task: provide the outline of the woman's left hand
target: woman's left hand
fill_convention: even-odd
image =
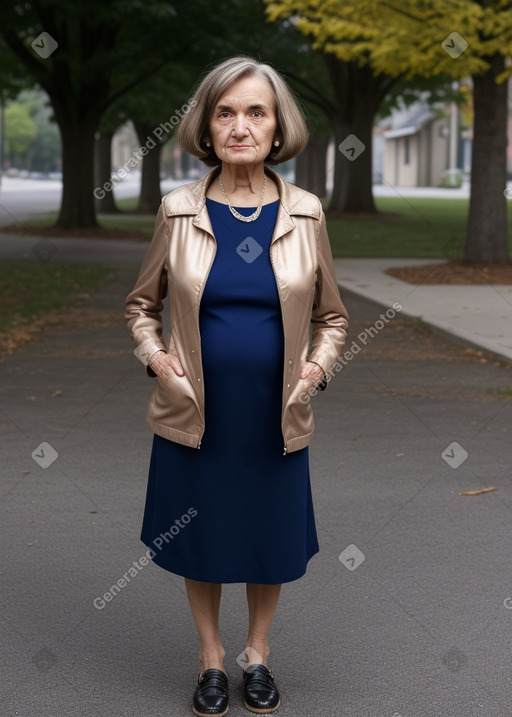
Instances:
[[[300,377],[304,380],[304,379],[308,379],[312,386],[316,387],[321,383],[324,377],[324,371],[317,363],[308,361],[303,364]]]

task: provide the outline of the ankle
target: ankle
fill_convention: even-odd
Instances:
[[[223,649],[209,650],[205,650],[201,649],[199,653],[199,659],[201,663],[201,673],[209,669],[217,669],[225,672],[224,664],[225,652]]]
[[[268,658],[270,654],[270,650],[268,644],[262,644],[247,642],[245,646],[245,658],[244,669],[251,665],[260,664],[267,666]]]

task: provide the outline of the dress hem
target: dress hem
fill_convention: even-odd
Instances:
[[[200,574],[185,567],[177,566],[170,567],[164,564],[163,561],[158,560],[158,554],[154,555],[151,559],[154,564],[163,569],[176,575],[186,578],[203,582],[217,583],[222,584],[240,583],[267,584],[281,584],[296,581],[305,575],[309,561],[319,552],[319,547],[307,557],[304,567],[299,572],[295,571],[289,571],[278,578],[274,577],[276,571],[272,571],[273,574],[271,578],[269,573],[260,577],[262,578],[256,580],[253,573],[250,580],[239,577],[219,578],[218,571],[215,571],[216,578],[215,579],[206,571]],[[145,542],[147,548],[151,548],[152,542],[148,546]]]

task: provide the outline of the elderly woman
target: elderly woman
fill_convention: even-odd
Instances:
[[[228,683],[218,622],[222,583],[247,583],[248,634],[238,663],[243,667],[244,707],[256,713],[274,712],[281,701],[269,664],[268,636],[283,583],[300,579],[318,546],[310,484],[308,450],[314,429],[310,396],[325,385],[346,338],[347,314],[339,295],[322,208],[318,198],[286,182],[265,164],[278,164],[299,155],[308,141],[304,119],[284,79],[272,67],[241,55],[220,63],[204,77],[176,134],[183,149],[215,168],[201,180],[181,187],[164,196],[156,221],[155,233],[134,288],[126,300],[126,316],[138,357],[156,381],[148,408],[147,424],[154,433],[142,534],[154,563],[185,578],[187,596],[199,636],[201,669],[193,697],[195,715],[225,715],[228,710]],[[166,294],[170,301],[170,337],[164,342],[161,315]]]

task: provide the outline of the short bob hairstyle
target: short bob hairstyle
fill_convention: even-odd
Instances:
[[[201,160],[208,166],[218,166],[221,162],[212,148],[205,145],[209,134],[209,124],[218,101],[233,83],[243,78],[256,76],[264,78],[272,87],[275,99],[275,109],[277,122],[276,137],[280,143],[278,147],[273,146],[265,161],[269,164],[278,164],[296,157],[304,150],[309,138],[304,116],[290,88],[282,76],[269,65],[258,62],[250,56],[240,55],[228,59],[215,66],[201,81],[194,95],[194,100],[189,102],[190,109],[182,118],[176,132],[177,140],[185,151]]]

